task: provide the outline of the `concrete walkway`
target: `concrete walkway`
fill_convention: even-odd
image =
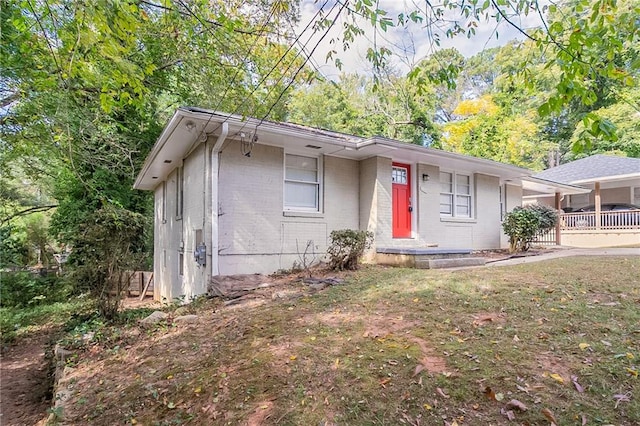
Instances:
[[[640,248],[562,248],[551,250],[548,252],[537,255],[518,257],[486,263],[485,267],[490,267],[514,265],[536,262],[552,259],[576,256],[637,256],[640,264]]]

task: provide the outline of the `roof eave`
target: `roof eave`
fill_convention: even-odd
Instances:
[[[606,176],[598,177],[573,181],[570,183],[576,185],[587,184],[593,184],[597,182],[610,182],[635,179],[640,179],[640,172],[632,173],[620,175]]]
[[[183,110],[179,109],[178,108],[164,128],[146,159],[134,183],[133,188],[143,190],[152,190],[158,185],[150,185],[145,182],[147,175],[151,166],[154,162],[164,146],[177,127],[177,126],[184,116]]]
[[[589,193],[593,190],[572,184],[567,184],[530,176],[522,179],[523,183],[523,189],[533,191],[542,194],[554,194],[557,192],[566,195],[573,195]],[[530,183],[529,186],[526,182]]]

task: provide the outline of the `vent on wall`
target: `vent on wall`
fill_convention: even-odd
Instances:
[[[323,147],[314,145],[309,144],[308,143],[305,147],[313,149],[320,149]]]

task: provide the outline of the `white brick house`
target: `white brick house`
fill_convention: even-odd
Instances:
[[[155,191],[154,268],[156,299],[169,301],[179,297],[189,298],[206,292],[210,276],[243,273],[268,273],[290,268],[310,240],[317,254],[325,253],[331,230],[350,228],[373,231],[375,238],[373,249],[436,247],[446,248],[489,249],[506,247],[506,239],[501,230],[501,217],[522,202],[522,180],[532,173],[527,169],[377,137],[368,139],[296,125],[256,120],[194,108],[179,108],[169,122],[149,155],[134,185],[138,189]]]

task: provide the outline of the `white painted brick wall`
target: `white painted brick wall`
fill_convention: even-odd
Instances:
[[[515,185],[509,184],[505,184],[506,198],[506,203],[505,207],[507,212],[511,211],[516,207],[522,206],[522,198],[523,192],[522,187]],[[504,233],[501,227],[500,246],[502,248],[509,248],[509,242],[508,237]]]
[[[439,167],[431,165],[419,164],[417,177],[420,177],[417,187],[418,215],[418,227],[420,240],[426,244],[436,244],[442,248],[459,248],[478,249],[499,248],[501,231],[500,216],[499,179],[494,177],[477,174],[473,175],[474,185],[474,218],[459,220],[441,217],[439,212],[440,196]],[[422,174],[428,174],[430,179],[426,182],[421,181]],[[465,173],[462,169],[456,172]]]
[[[313,240],[315,253],[319,256],[325,252],[331,231],[338,229],[367,229],[374,232],[378,248],[407,243],[392,239],[392,210],[391,159],[379,157],[367,159],[360,162],[333,157],[323,157],[323,209],[319,214],[297,214],[283,211],[284,152],[281,148],[256,144],[249,158],[242,154],[238,141],[227,140],[219,157],[220,168],[217,179],[219,191],[218,234],[220,274],[255,273],[269,273],[290,268],[304,250],[308,240]],[[209,198],[205,169],[209,146],[200,145],[184,163],[184,207],[182,220],[176,219],[176,171],[169,175],[167,182],[166,223],[161,223],[162,184],[155,190],[156,228],[154,243],[157,298],[167,301],[183,296],[187,298],[205,292],[209,268],[198,267],[193,259],[196,229],[202,229],[207,248],[211,247],[208,222],[204,224]],[[501,238],[498,178],[481,175],[474,175],[475,195],[475,218],[470,221],[447,221],[439,216],[439,166],[412,164],[412,178],[416,180],[413,191],[415,213],[414,226],[416,245],[435,243],[444,248],[497,248],[505,240]],[[521,202],[522,191],[519,187],[507,186],[508,209]],[[183,279],[178,274],[178,262],[181,242],[184,248],[185,272]],[[424,173],[431,177],[427,183],[418,178]]]
[[[377,216],[378,222],[377,226],[376,239],[378,246],[389,246],[392,240],[392,184],[391,180],[392,170],[392,160],[388,158],[378,157],[377,160],[378,169],[377,186]]]
[[[312,240],[314,244],[314,251],[319,259],[326,251],[330,232],[336,229],[357,228],[359,221],[358,196],[359,178],[359,162],[332,157],[324,157],[323,211],[318,214],[296,214],[292,212],[283,213],[284,163],[284,149],[256,144],[250,157],[243,156],[237,141],[230,141],[225,146],[220,156],[219,186],[220,190],[219,232],[220,255],[219,260],[220,274],[251,273],[257,272],[270,273],[282,269],[290,269],[304,251],[307,241]]]
[[[182,216],[178,217],[177,201],[178,179],[177,168],[168,175],[166,182],[166,199],[164,203],[166,221],[162,222],[162,183],[155,189],[154,277],[154,296],[157,300],[167,303],[180,299],[188,300],[195,296],[205,292],[207,280],[205,268],[198,266],[194,260],[195,238],[195,230],[203,228],[205,177],[203,166],[205,147],[202,143],[183,164],[183,209]],[[183,276],[179,276],[180,256],[181,252],[183,256]]]

